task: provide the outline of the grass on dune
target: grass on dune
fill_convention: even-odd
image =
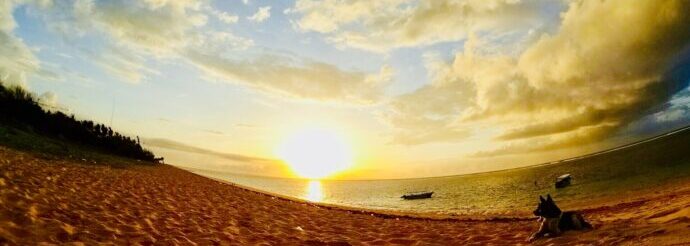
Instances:
[[[57,139],[45,136],[29,131],[17,129],[12,127],[0,124],[0,146],[4,146],[10,148],[31,153],[36,155],[41,158],[46,159],[58,159],[65,158],[87,164],[102,164],[117,167],[135,164],[149,163],[112,155],[113,154],[102,153],[97,149],[82,145],[71,143],[65,140]]]

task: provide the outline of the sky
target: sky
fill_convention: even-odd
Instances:
[[[107,1],[83,0],[5,0],[0,2],[0,78],[5,84],[22,86],[35,93],[46,107],[107,124],[127,135],[140,137],[147,148],[166,158],[165,162],[184,167],[267,176],[288,177],[293,175],[275,150],[300,129],[323,129],[335,133],[353,149],[352,166],[332,177],[346,179],[361,179],[439,176],[506,169],[552,161],[606,149],[690,124],[690,1],[679,0],[599,1],[442,0],[428,1],[404,0],[356,1],[173,0]]]

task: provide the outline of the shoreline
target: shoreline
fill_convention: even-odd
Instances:
[[[383,218],[400,218],[426,220],[449,221],[463,221],[467,222],[474,221],[523,221],[536,220],[536,217],[517,216],[505,217],[497,217],[489,215],[485,217],[478,215],[467,215],[444,213],[426,213],[390,210],[365,208],[311,201],[289,196],[270,192],[220,179],[202,175],[168,164],[164,164],[173,167],[189,173],[227,185],[253,192],[257,194],[280,199],[291,202],[305,203],[309,205],[326,209],[342,211],[356,214],[360,214]]]
[[[492,213],[470,213],[422,212],[368,208],[320,202],[316,202],[281,194],[275,193],[217,178],[206,176],[169,164],[164,164],[174,168],[179,169],[197,176],[266,196],[271,197],[275,197],[286,201],[303,203],[327,209],[338,210],[361,214],[370,215],[383,218],[399,218],[403,217],[413,219],[429,220],[470,221],[525,221],[536,220],[537,218],[531,215],[531,211],[520,211]],[[672,190],[675,192],[684,192],[690,194],[690,178],[669,181],[659,186],[647,188],[640,190],[628,191],[624,194],[617,195],[614,197],[602,197],[592,198],[585,201],[575,202],[561,202],[558,206],[570,208],[566,210],[582,212],[596,211],[602,208],[608,208],[618,206],[626,206],[632,204],[637,204],[663,196],[663,194],[654,194],[660,191]]]
[[[500,218],[426,217],[419,214],[392,213],[316,203],[271,194],[204,176],[169,165],[148,166],[94,165],[64,158],[41,158],[34,154],[15,150],[0,146],[0,242],[12,245],[33,245],[42,243],[71,244],[150,244],[291,245],[329,245],[394,244],[403,245],[496,244],[527,245],[526,239],[540,226],[534,217]],[[631,245],[664,245],[690,242],[685,236],[690,225],[690,182],[683,182],[671,187],[654,187],[653,191],[643,191],[644,199],[582,210],[586,219],[595,226],[594,230],[580,232],[570,231],[558,237],[540,239],[532,245],[608,244]]]

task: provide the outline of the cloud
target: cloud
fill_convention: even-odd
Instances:
[[[235,127],[244,128],[259,128],[260,126],[253,124],[240,123],[232,125]]]
[[[8,0],[10,1],[3,1],[0,5],[0,29],[4,32],[12,31],[12,30],[16,28],[17,25],[15,20],[14,19],[13,15],[13,11],[17,4],[17,2],[12,0]]]
[[[175,1],[156,0],[140,1],[106,1],[76,0],[73,6],[73,13],[79,25],[83,28],[93,27],[97,30],[108,34],[122,44],[129,45],[135,48],[141,48],[158,55],[166,54],[186,45],[194,36],[190,34],[190,30],[205,25],[208,17],[202,10],[202,1],[187,0]]]
[[[683,119],[688,118],[689,115],[690,117],[690,108],[685,106],[680,106],[669,110],[664,111],[657,113],[654,114],[655,118],[658,122],[674,122]]]
[[[85,51],[93,62],[107,72],[115,76],[122,78],[122,80],[128,83],[137,84],[139,83],[149,75],[157,75],[159,72],[150,68],[145,62],[145,58],[143,56],[136,54],[130,50],[124,49],[111,48],[97,52]]]
[[[432,129],[442,132],[484,131],[490,128],[495,134],[487,137],[499,145],[497,149],[479,152],[478,156],[482,156],[552,150],[587,144],[603,140],[631,122],[651,113],[654,108],[664,104],[676,93],[688,85],[690,60],[681,55],[690,43],[690,14],[690,1],[654,1],[648,0],[631,5],[625,1],[577,1],[570,3],[568,10],[563,13],[560,28],[553,34],[544,34],[532,43],[517,57],[479,52],[482,48],[481,36],[470,36],[463,51],[456,54],[452,62],[444,64],[437,62],[429,67],[432,79],[431,83],[413,92],[393,99],[383,118],[392,125],[401,128],[401,136],[427,132]],[[427,142],[449,141],[449,135],[439,133],[438,137],[423,139]],[[463,134],[457,134],[456,141],[466,138]]]
[[[0,81],[4,83],[19,85],[24,85],[27,74],[33,73],[39,69],[40,63],[31,50],[21,39],[15,36],[13,32],[17,25],[13,17],[13,12],[16,6],[16,1],[3,1],[0,4],[0,45],[0,73]]]
[[[435,128],[417,129],[413,130],[407,129],[406,130],[396,134],[392,139],[392,143],[407,145],[414,145],[426,143],[431,142],[454,142],[460,139],[465,139],[471,136],[471,132],[461,129],[456,129],[452,127],[448,127],[446,128]]]
[[[247,17],[248,20],[255,22],[260,23],[270,18],[271,14],[270,12],[271,6],[265,6],[259,8],[256,13],[255,13],[251,16]]]
[[[378,100],[391,75],[391,69],[385,66],[379,73],[373,72],[347,71],[330,64],[294,56],[281,55],[277,56],[262,52],[246,54],[242,52],[254,47],[254,41],[226,31],[218,31],[206,26],[207,14],[226,20],[234,19],[229,14],[214,9],[202,1],[125,1],[119,2],[105,1],[77,0],[71,4],[63,2],[53,8],[51,13],[43,13],[44,21],[53,25],[64,35],[100,33],[106,34],[112,42],[86,52],[87,56],[105,71],[120,78],[126,82],[136,84],[159,72],[149,68],[149,64],[158,58],[186,60],[209,75],[265,92],[296,98],[361,103],[370,103]],[[270,15],[270,5],[260,8],[250,19],[258,22],[265,21]],[[244,57],[230,59],[226,57]]]
[[[37,97],[37,101],[40,106],[47,110],[52,111],[59,111],[68,114],[71,112],[71,109],[64,105],[60,103],[59,104],[58,95],[52,91],[48,91],[41,94]]]
[[[189,44],[185,49],[190,49],[205,50],[206,52],[223,53],[230,51],[236,51],[249,49],[255,45],[253,40],[246,38],[237,36],[232,33],[228,32],[220,31],[206,31],[204,32],[200,32],[194,42]]]
[[[529,138],[540,136],[555,134],[572,131],[582,127],[595,126],[603,123],[618,124],[616,116],[621,113],[617,112],[611,112],[610,110],[594,109],[583,109],[581,113],[574,112],[566,118],[556,120],[556,121],[543,122],[512,128],[497,137],[500,140],[509,140]]]
[[[469,155],[471,157],[492,157],[506,155],[517,155],[537,152],[548,151],[589,144],[597,142],[606,137],[609,137],[612,131],[619,129],[619,126],[613,125],[602,124],[600,125],[582,127],[575,130],[551,136],[547,138],[525,139],[514,141],[493,149],[475,152]]]
[[[56,107],[58,102],[58,98],[56,94],[53,92],[49,92],[46,92],[40,95],[38,98],[39,103],[43,105],[43,106],[52,107]]]
[[[147,59],[152,58],[174,58],[179,50],[190,45],[195,45],[199,43],[199,38],[204,36],[195,29],[205,25],[208,17],[204,11],[205,1],[187,0],[176,1],[162,0],[151,0],[137,1],[133,0],[113,1],[76,0],[72,1],[58,1],[51,4],[34,4],[40,8],[27,8],[27,12],[43,20],[47,28],[55,32],[65,39],[68,44],[77,43],[78,39],[89,35],[96,40],[103,39],[101,43],[95,42],[95,46],[82,53],[105,71],[120,78],[125,82],[135,84],[140,82],[149,75],[158,73],[148,68]],[[76,49],[83,51],[82,46]]]
[[[286,12],[297,16],[295,23],[300,30],[324,33],[328,35],[329,40],[339,44],[362,49],[381,52],[402,47],[408,47],[460,40],[466,37],[469,31],[480,32],[501,32],[524,28],[529,29],[540,25],[538,21],[541,17],[539,11],[541,7],[539,1],[493,0],[477,0],[463,1],[449,0],[427,1],[399,0],[364,1],[334,1],[299,0]]]
[[[146,145],[155,147],[168,149],[192,153],[207,155],[213,156],[229,160],[236,161],[254,163],[277,163],[280,161],[276,160],[249,156],[237,154],[227,153],[210,150],[193,146],[171,140],[162,138],[152,138],[148,139],[144,139],[143,142]]]
[[[673,123],[685,120],[686,121],[690,119],[690,88],[689,88],[674,96],[669,102],[666,108],[655,113],[653,115],[654,120],[659,123]]]
[[[390,80],[392,72],[389,67],[383,67],[379,73],[368,74],[363,72],[349,71],[342,70],[335,66],[320,62],[283,56],[264,56],[252,61],[240,61],[226,58],[216,53],[208,53],[198,50],[189,50],[185,55],[191,63],[208,73],[223,78],[228,81],[239,83],[263,91],[295,98],[311,99],[327,101],[338,101],[352,103],[371,103],[377,101],[382,94],[383,87],[387,85]]]
[[[456,121],[457,116],[462,112],[463,108],[468,106],[471,102],[471,90],[466,83],[457,83],[452,81],[447,83],[435,83],[421,88],[412,93],[399,96],[394,98],[388,103],[388,109],[381,115],[389,124],[397,130],[393,142],[400,144],[420,144],[430,142],[456,141],[459,139],[464,139],[470,135],[468,130],[460,127]]]
[[[233,15],[226,12],[213,10],[213,13],[219,20],[227,24],[233,24],[238,22],[239,18],[237,15]]]
[[[40,64],[43,66],[37,70],[34,74],[39,77],[47,80],[58,81],[64,81],[64,78],[59,74],[50,69],[45,66],[45,64]]]
[[[216,135],[226,135],[223,132],[215,130],[203,129],[205,130],[201,130],[207,133],[210,133]]]

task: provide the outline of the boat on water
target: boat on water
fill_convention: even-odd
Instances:
[[[563,188],[570,185],[571,184],[572,176],[569,174],[563,174],[557,178],[555,184],[555,188]]]
[[[421,199],[431,198],[434,192],[415,192],[417,193],[412,193],[406,194],[400,197],[406,200]]]

